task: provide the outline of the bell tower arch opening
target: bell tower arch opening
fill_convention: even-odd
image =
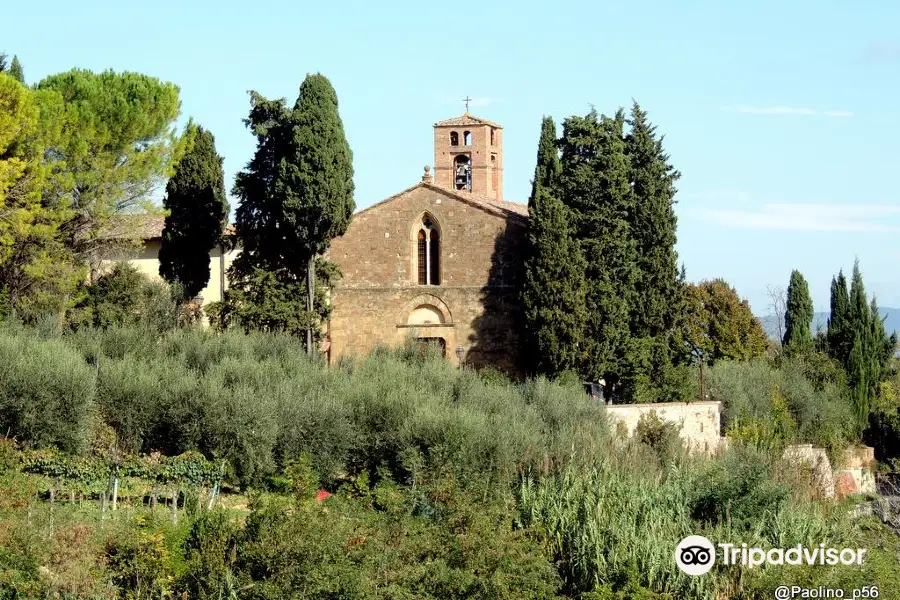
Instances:
[[[464,154],[458,154],[453,161],[454,185],[454,190],[472,192],[472,177],[471,162],[468,155]]]

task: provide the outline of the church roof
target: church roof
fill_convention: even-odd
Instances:
[[[477,117],[467,112],[461,116],[441,121],[434,124],[435,127],[456,126],[472,126],[485,125],[497,128],[502,129],[500,125],[491,121]]]
[[[420,187],[428,189],[502,217],[510,216],[527,219],[529,215],[527,205],[509,201],[500,201],[467,193],[460,193],[442,188],[432,183],[420,182],[415,185],[401,191],[381,201],[362,209],[357,210],[355,214],[359,214],[383,205]]]
[[[108,225],[101,233],[102,237],[112,239],[135,239],[148,240],[161,239],[164,226],[165,217],[163,215],[143,213],[121,214],[113,218]],[[234,235],[234,226],[230,224],[225,227],[225,236]]]

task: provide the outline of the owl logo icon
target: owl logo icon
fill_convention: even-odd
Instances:
[[[675,550],[675,561],[680,570],[688,575],[695,576],[707,573],[715,565],[715,547],[708,539],[702,536],[692,535],[681,540]]]

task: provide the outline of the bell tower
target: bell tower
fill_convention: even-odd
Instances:
[[[471,115],[468,110],[461,116],[434,123],[434,183],[440,187],[460,193],[470,193],[476,196],[498,201],[503,200],[503,178],[502,127],[495,123]]]

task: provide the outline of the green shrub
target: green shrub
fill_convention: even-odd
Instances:
[[[798,359],[784,360],[779,370],[762,360],[748,362],[720,361],[708,370],[707,383],[711,399],[723,402],[723,427],[727,429],[744,427],[748,424],[777,432],[778,444],[804,442],[827,448],[832,456],[837,456],[853,437],[851,411],[845,388],[825,378],[818,382],[809,378],[809,363]]]
[[[120,530],[116,536],[108,540],[105,554],[112,581],[123,593],[122,597],[127,599],[156,598],[166,597],[171,591],[170,575],[167,569],[168,550],[165,545],[164,535],[160,532],[139,530]]]
[[[177,304],[175,300],[177,294],[165,283],[151,280],[128,263],[120,262],[115,265],[111,271],[100,276],[95,283],[86,286],[83,293],[85,298],[69,312],[68,319],[71,326],[76,329],[93,326],[100,328],[127,325],[139,325],[153,331],[164,331],[176,328],[178,321]]]
[[[662,461],[681,453],[682,445],[680,434],[680,424],[664,421],[654,412],[649,412],[640,417],[635,430],[635,438],[641,443],[645,444],[651,448]]]
[[[94,380],[95,372],[85,362],[81,355],[60,340],[41,340],[0,332],[0,429],[3,435],[8,435],[31,447],[55,447],[67,452],[79,452],[85,450],[96,420]]]
[[[200,600],[217,600],[234,597],[241,585],[237,583],[235,568],[240,532],[239,527],[225,511],[218,510],[205,513],[192,523],[191,529],[184,543],[186,569],[180,580],[180,590],[190,598]]]
[[[756,524],[764,522],[781,509],[787,503],[789,491],[785,486],[774,483],[772,467],[763,454],[748,448],[736,447],[726,453],[721,460],[707,463],[695,480],[690,501],[691,519],[713,525],[728,522],[741,528],[750,529]]]

